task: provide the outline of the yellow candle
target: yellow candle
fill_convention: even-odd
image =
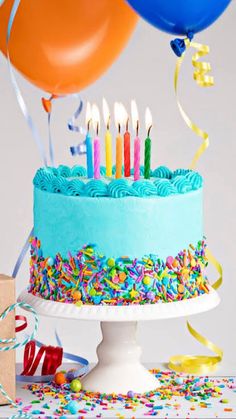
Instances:
[[[116,177],[117,179],[122,177],[122,138],[120,134],[121,133],[119,133],[116,139]]]
[[[106,163],[106,176],[111,177],[112,175],[112,141],[111,134],[109,130],[107,130],[105,136],[105,145]]]
[[[110,125],[110,113],[108,105],[104,97],[103,99],[103,114],[104,120],[107,130],[105,136],[105,145],[106,165],[106,176],[111,177],[112,175],[112,140],[110,130],[109,131]]]

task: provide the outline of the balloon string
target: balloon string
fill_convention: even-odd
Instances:
[[[189,332],[197,341],[210,350],[216,355],[214,356],[203,356],[181,355],[172,356],[169,361],[169,368],[177,372],[191,373],[196,374],[205,374],[210,372],[215,371],[218,365],[222,360],[223,356],[223,352],[220,348],[198,332],[194,329],[187,320],[187,328]],[[218,279],[214,283],[211,287],[216,290],[221,286],[223,281],[222,277],[223,273],[221,264],[218,262],[208,248],[206,251],[206,255],[209,261],[216,269],[219,275]]]
[[[9,43],[14,20],[20,4],[20,0],[14,0],[14,2],[10,14],[7,30],[6,44],[7,48],[7,60],[10,77],[11,82],[20,108],[25,119],[31,131],[36,144],[39,150],[42,159],[45,166],[47,165],[47,160],[45,151],[44,146],[39,133],[28,110],[22,94],[16,80],[11,62],[9,48]]]
[[[50,158],[52,166],[55,166],[54,156],[54,152],[51,135],[51,121],[52,107],[52,103],[54,99],[62,99],[68,96],[60,96],[52,95],[48,98],[42,98],[42,104],[44,109],[48,115],[48,124],[49,142],[49,146]],[[76,125],[76,121],[79,117],[83,109],[83,101],[80,99],[78,94],[73,94],[69,97],[79,98],[80,100],[79,104],[76,109],[72,116],[68,119],[67,126],[70,131],[82,134],[86,134],[85,128],[80,125]],[[86,141],[84,141],[75,146],[71,146],[70,149],[72,155],[79,155],[86,154]]]
[[[178,107],[182,117],[189,128],[197,135],[202,139],[202,142],[195,154],[192,160],[190,167],[191,169],[195,168],[201,155],[205,152],[209,145],[209,137],[208,133],[203,130],[191,120],[184,110],[179,100],[178,95],[178,87],[180,70],[186,53],[182,53],[177,60],[175,71],[174,80],[174,86],[177,102]],[[185,48],[192,47],[198,51],[193,55],[192,59],[192,63],[194,68],[194,72],[193,76],[198,85],[202,87],[208,87],[214,85],[214,77],[207,75],[211,71],[211,67],[209,63],[199,61],[199,58],[203,57],[209,53],[209,47],[198,43],[192,42],[188,38],[184,40]]]

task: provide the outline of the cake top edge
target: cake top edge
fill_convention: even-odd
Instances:
[[[203,182],[203,178],[199,173],[189,169],[178,169],[171,171],[167,166],[160,166],[151,171],[150,179],[144,179],[144,168],[140,166],[140,180],[133,181],[133,170],[131,170],[131,177],[127,178],[124,177],[119,179],[115,179],[115,168],[113,168],[113,177],[106,177],[106,167],[101,167],[100,171],[101,179],[88,179],[86,170],[83,166],[77,165],[70,167],[63,165],[56,167],[46,167],[38,169],[33,180],[34,186],[43,191],[69,196],[105,197],[120,198],[131,196],[138,197],[149,197],[154,196],[165,197],[170,195],[185,194],[202,188]]]

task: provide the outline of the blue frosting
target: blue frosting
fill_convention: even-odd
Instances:
[[[91,180],[86,179],[86,169],[80,166],[75,166],[71,168],[62,165],[57,168],[48,167],[39,169],[36,174],[33,182],[35,187],[43,191],[71,196],[106,197],[118,198],[131,196],[136,197],[146,197],[157,196],[166,197],[175,194],[184,194],[201,188],[203,181],[201,175],[188,169],[178,169],[173,172],[165,166],[161,166],[151,172],[151,176],[150,180],[143,179],[143,167],[140,167],[141,179],[135,182],[130,178],[115,179],[105,177],[105,168],[101,166],[101,174],[102,178],[98,180],[91,179]]]
[[[156,185],[148,181],[137,181],[135,187],[127,187],[125,179],[120,179],[118,183],[113,180],[108,186],[98,180],[94,180],[82,187],[83,196],[79,199],[74,195],[81,194],[80,187],[71,189],[71,196],[67,196],[60,193],[51,193],[35,187],[34,194],[34,234],[40,239],[44,254],[54,257],[59,251],[65,258],[70,250],[72,254],[87,243],[93,243],[97,245],[102,253],[111,255],[115,258],[126,255],[132,258],[140,258],[146,254],[156,254],[162,258],[177,254],[180,250],[188,247],[189,243],[196,243],[203,236],[202,217],[202,188],[181,194],[171,192],[174,187],[172,183],[160,183],[158,189],[162,186],[165,197],[153,196]],[[107,193],[106,187],[112,189],[112,193],[116,198],[100,198]],[[127,191],[133,194],[133,188],[138,196],[129,196],[126,200]],[[66,185],[62,182],[60,186],[62,190]],[[143,195],[147,196],[147,199],[139,199]],[[88,192],[93,198],[86,196]]]

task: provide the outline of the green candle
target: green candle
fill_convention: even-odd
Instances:
[[[148,135],[145,141],[145,152],[144,169],[144,178],[146,179],[150,179],[150,175],[151,157],[151,140]]]
[[[145,118],[147,133],[147,137],[145,141],[144,161],[144,178],[146,179],[150,179],[151,159],[151,146],[150,131],[152,127],[152,117],[149,108],[146,109]]]

